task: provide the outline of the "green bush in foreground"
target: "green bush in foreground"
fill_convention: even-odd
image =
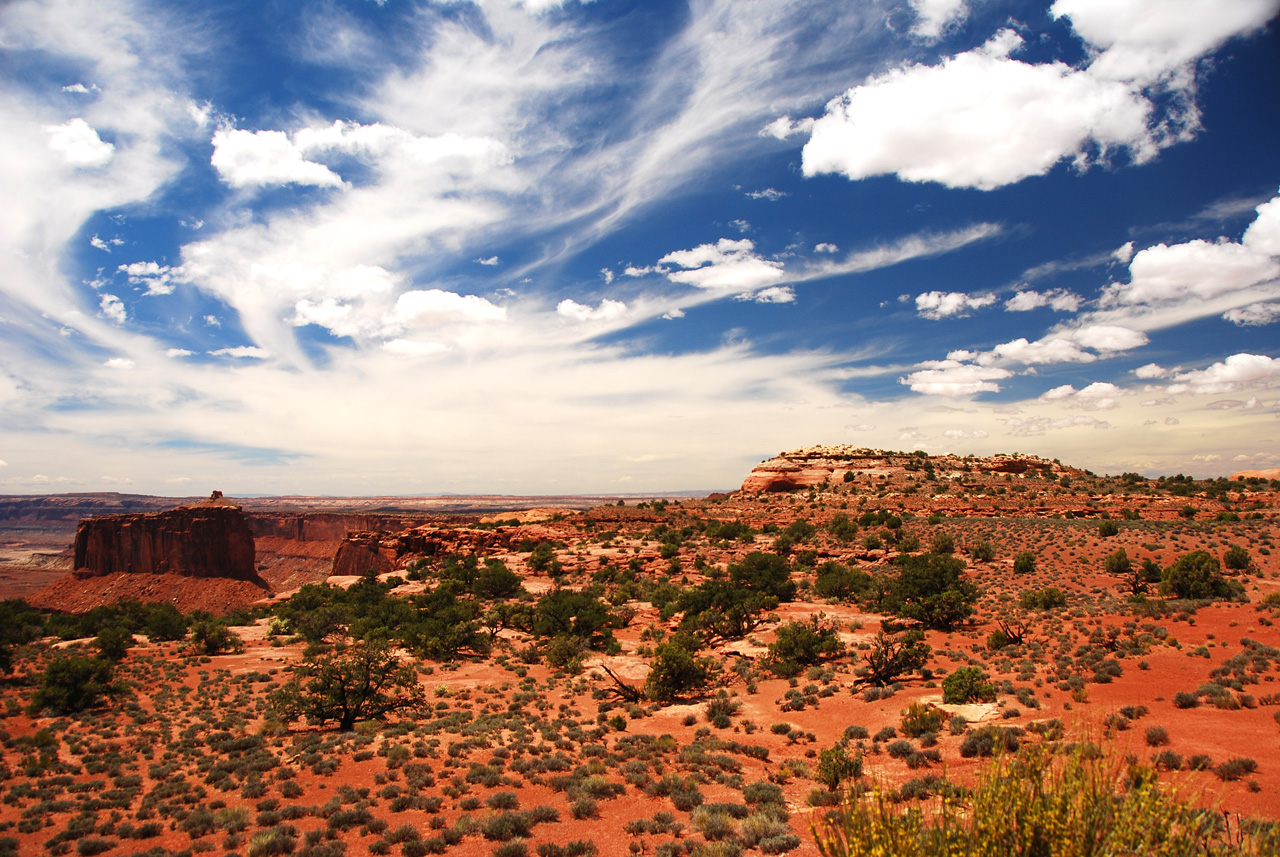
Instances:
[[[1092,857],[1096,855],[1150,855],[1154,857],[1181,857],[1185,855],[1234,855],[1249,857],[1278,853],[1280,830],[1277,826],[1225,830],[1217,811],[1193,808],[1173,790],[1161,785],[1149,769],[1132,769],[1096,755],[1038,748],[997,757],[983,770],[972,792],[963,799],[945,798],[924,810],[893,803],[888,795],[877,790],[868,798],[848,802],[812,829],[822,857],[852,857],[907,854],[929,857],[1043,855],[1057,857]]]

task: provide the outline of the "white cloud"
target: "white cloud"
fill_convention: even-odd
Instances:
[[[780,191],[770,187],[759,191],[753,191],[746,194],[749,198],[756,199],[761,199],[769,201],[776,201],[788,195],[786,192]]]
[[[819,253],[832,254],[837,253],[839,249],[838,246],[832,243],[825,242],[815,245],[814,252]]]
[[[61,125],[44,127],[44,131],[48,134],[48,145],[70,165],[83,168],[103,167],[110,163],[115,153],[115,146],[111,143],[101,140],[97,131],[82,118],[74,118]]]
[[[1049,336],[1033,342],[1020,338],[997,345],[989,353],[972,355],[971,359],[990,364],[1002,360],[1016,361],[1028,365],[1066,363],[1071,362],[1086,363],[1095,361],[1098,357],[1081,348],[1078,344],[1065,337]]]
[[[799,120],[794,120],[789,116],[784,115],[772,121],[762,128],[759,132],[761,136],[767,136],[782,140],[801,134],[811,133],[815,125],[815,120],[811,118],[803,118]]]
[[[1011,377],[1014,373],[998,367],[982,366],[951,360],[922,362],[922,368],[898,380],[915,392],[931,395],[954,396],[966,396],[984,392],[997,392],[1001,389],[998,381]]]
[[[277,184],[290,184],[335,187],[344,185],[342,178],[322,163],[308,159],[330,153],[343,153],[402,170],[442,169],[455,174],[482,171],[509,163],[511,159],[504,146],[492,139],[448,134],[437,136],[417,136],[398,128],[376,123],[368,125],[339,121],[327,126],[302,128],[290,135],[274,130],[248,131],[222,127],[213,136],[214,151],[211,162],[224,180],[235,187],[253,187]]]
[[[95,248],[110,253],[110,246],[95,233],[90,240],[90,245]]]
[[[1202,370],[1192,370],[1175,375],[1167,389],[1170,394],[1185,393],[1216,395],[1233,392],[1253,385],[1270,383],[1280,379],[1280,363],[1269,356],[1244,353],[1237,353]]]
[[[1074,312],[1078,310],[1082,302],[1082,297],[1066,289],[1054,289],[1043,292],[1032,290],[1024,290],[1016,292],[1014,296],[1006,301],[1004,305],[1006,311],[1015,312],[1029,311],[1047,306],[1056,311],[1065,312]]]
[[[1262,326],[1270,324],[1280,319],[1280,302],[1261,303],[1261,302],[1234,308],[1223,314],[1222,318],[1240,326]]]
[[[873,77],[830,102],[803,149],[803,174],[841,173],[854,180],[891,173],[906,181],[940,183],[946,186],[991,189],[1045,173],[1066,157],[1080,169],[1088,168],[1094,148],[1105,161],[1111,151],[1125,149],[1136,163],[1152,159],[1162,144],[1148,126],[1153,106],[1123,83],[1101,79],[1061,63],[1032,65],[1009,58],[1023,43],[1015,32],[1006,29],[980,48],[946,59],[938,66],[910,65]]]
[[[237,187],[255,187],[277,184],[290,184],[335,187],[342,185],[342,179],[325,165],[307,160],[284,132],[267,130],[253,132],[225,127],[216,131],[211,140],[214,148],[211,163],[225,182]]]
[[[1212,299],[1228,293],[1238,292],[1257,284],[1280,277],[1280,262],[1260,254],[1245,246],[1229,242],[1212,242],[1196,239],[1189,242],[1172,245],[1158,244],[1138,252],[1130,264],[1130,283],[1108,285],[1102,299],[1103,306],[1149,304]]]
[[[608,268],[601,268],[600,273],[606,285],[609,285],[613,283],[615,276],[614,272]]]
[[[1201,56],[1214,50],[1230,38],[1260,29],[1277,11],[1272,0],[1126,0],[1057,0],[1050,9],[1053,16],[1069,18],[1073,28],[1081,37],[1102,50],[1090,65],[1090,72],[1100,77],[1149,84],[1180,69]]]
[[[164,352],[167,357],[172,358],[178,358],[192,356],[193,352],[187,349],[177,348],[169,348]]]
[[[399,339],[400,338],[383,342],[382,349],[387,352],[398,356],[411,357],[417,357],[437,355],[449,350],[448,346],[441,343]]]
[[[794,290],[789,286],[774,286],[759,290],[753,294],[738,295],[739,300],[752,300],[757,303],[787,303],[794,302],[796,298]]]
[[[473,261],[483,266],[496,266],[500,265],[500,261],[499,257],[495,255],[490,257],[478,258]]]
[[[457,323],[470,324],[483,324],[507,321],[507,310],[475,295],[463,295],[439,289],[407,291],[399,296],[388,322],[392,327],[401,328],[409,326],[428,327]]]
[[[103,367],[116,370],[129,370],[135,368],[135,362],[127,358],[110,358],[103,363]]]
[[[1051,431],[1082,427],[1104,430],[1112,428],[1110,423],[1088,415],[1076,415],[1058,418],[1035,416],[1025,418],[1011,417],[1004,421],[1011,435],[1016,437],[1039,436]]]
[[[1078,392],[1073,385],[1068,384],[1057,387],[1051,389],[1042,394],[1038,399],[1042,402],[1057,401],[1071,398]]]
[[[103,316],[118,324],[123,324],[127,318],[127,314],[126,309],[122,301],[116,295],[105,293],[101,296],[99,304],[100,310]]]
[[[1094,382],[1078,390],[1070,384],[1053,388],[1041,395],[1039,400],[1043,403],[1059,401],[1087,410],[1111,410],[1118,406],[1118,399],[1128,393],[1114,384],[1103,382]]]
[[[77,94],[89,94],[98,89],[95,85],[92,89],[86,86],[82,83],[78,82],[73,84],[63,86],[61,92]]]
[[[597,321],[610,322],[624,318],[627,312],[627,307],[624,302],[608,299],[603,299],[598,307],[594,308],[580,304],[570,299],[564,299],[556,306],[557,314],[581,323]]]
[[[584,4],[594,2],[594,0],[515,0],[515,3],[531,13],[538,14],[554,9],[558,9],[572,2],[578,2]],[[386,0],[376,0],[380,3],[386,2]]]
[[[1072,331],[1071,338],[1085,347],[1101,352],[1117,352],[1129,350],[1149,344],[1149,337],[1140,331],[1116,325],[1088,325]]]
[[[1257,216],[1253,223],[1246,229],[1242,239],[1243,245],[1256,253],[1280,257],[1280,196],[1256,207]]]
[[[968,439],[983,439],[989,437],[989,432],[980,429],[972,430],[950,429],[943,432],[943,435],[949,439],[955,440]]]
[[[754,252],[754,243],[749,239],[737,240],[722,238],[715,244],[703,244],[689,250],[674,251],[661,258],[659,264],[674,265],[686,270],[667,272],[668,280],[718,292],[748,292],[778,283],[786,277],[782,263],[764,258]]]
[[[948,317],[967,315],[970,310],[978,309],[992,305],[996,300],[995,296],[990,294],[973,296],[957,292],[946,293],[939,291],[931,291],[916,296],[915,303],[918,313],[924,318],[936,320]]]
[[[927,39],[938,39],[948,26],[964,18],[968,11],[966,0],[910,0],[912,8],[916,11],[917,18],[911,29],[911,34]]]
[[[1129,241],[1111,253],[1111,258],[1117,262],[1127,265],[1132,260],[1134,253],[1134,242]]]
[[[117,271],[127,274],[130,283],[135,285],[146,284],[148,295],[164,295],[171,294],[175,288],[175,280],[179,278],[180,272],[176,272],[169,266],[163,266],[153,261],[119,265]]]
[[[209,351],[208,354],[215,356],[222,356],[240,359],[266,359],[270,357],[270,353],[266,350],[256,346],[235,346],[221,348]]]
[[[1170,371],[1154,363],[1149,363],[1133,370],[1133,374],[1140,379],[1156,379],[1166,377]]]

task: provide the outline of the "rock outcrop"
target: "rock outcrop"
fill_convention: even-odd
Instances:
[[[342,542],[334,559],[331,573],[335,576],[361,576],[371,572],[382,574],[402,569],[412,561],[422,557],[441,556],[453,553],[488,553],[499,547],[506,547],[506,536],[499,531],[463,528],[442,528],[434,526],[420,526],[398,533],[364,532],[350,533]]]
[[[925,471],[948,477],[975,471],[1017,475],[1030,473],[1080,472],[1034,456],[1002,454],[984,458],[952,455],[932,456],[911,452],[894,452],[848,446],[813,446],[785,452],[756,466],[745,480],[740,490],[748,494],[789,492],[817,488],[829,483],[839,484],[847,478],[878,478],[900,477],[910,472]]]
[[[200,578],[226,578],[261,583],[254,567],[255,551],[253,537],[246,518],[239,507],[215,492],[210,499],[194,505],[153,513],[96,516],[82,521],[77,530],[74,552],[74,574],[81,578],[117,574],[169,574]]]

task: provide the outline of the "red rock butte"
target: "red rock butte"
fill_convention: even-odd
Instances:
[[[214,491],[209,499],[195,504],[161,512],[98,516],[83,520],[77,529],[74,551],[74,572],[81,578],[123,573],[136,574],[168,574],[201,578],[226,578],[261,583],[255,570],[255,546],[248,522],[240,507],[225,499],[219,491]]]

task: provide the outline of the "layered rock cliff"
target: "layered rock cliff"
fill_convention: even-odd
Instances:
[[[255,551],[252,532],[241,509],[222,498],[219,491],[202,503],[161,512],[99,516],[83,520],[77,529],[74,552],[75,574],[79,577],[103,576],[118,573],[143,574],[170,574],[201,578],[224,578],[260,582],[254,567]]]
[[[363,575],[373,572],[381,574],[399,570],[416,558],[446,555],[452,553],[487,553],[500,546],[506,547],[505,537],[501,532],[490,530],[420,526],[397,533],[363,532],[351,533],[343,540],[333,561],[332,574],[336,576]]]
[[[1060,472],[1079,472],[1042,458],[1023,455],[997,455],[983,458],[951,455],[933,456],[904,452],[893,452],[849,446],[813,446],[785,452],[756,466],[745,480],[740,490],[747,494],[787,492],[816,488],[828,483],[842,483],[846,478],[885,477],[899,476],[910,471],[926,469],[947,477],[967,472],[985,472],[1014,474]]]

